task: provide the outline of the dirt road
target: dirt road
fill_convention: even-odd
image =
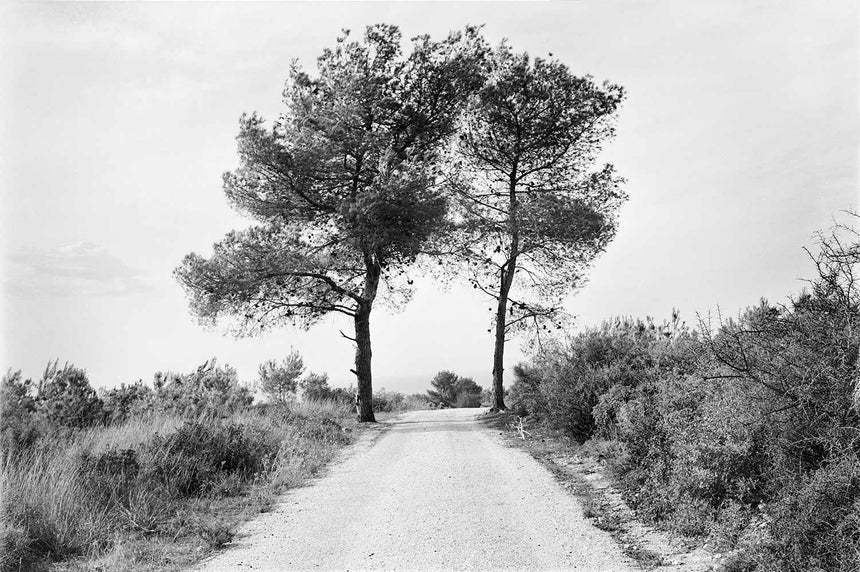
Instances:
[[[306,487],[290,491],[274,510],[247,524],[231,547],[204,564],[200,570],[383,569],[564,569],[619,572],[636,568],[606,533],[594,527],[584,518],[578,500],[559,486],[549,472],[523,451],[505,446],[498,435],[475,420],[478,409],[410,412],[391,422],[392,427],[375,435],[369,431],[324,477]]]

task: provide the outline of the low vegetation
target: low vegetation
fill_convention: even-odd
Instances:
[[[6,374],[2,383],[0,431],[4,453],[0,462],[0,488],[3,492],[0,528],[0,566],[1,570],[76,569],[178,569],[229,541],[239,523],[269,506],[277,493],[315,474],[352,435],[354,408],[334,399],[293,400],[253,406],[250,389],[240,384],[232,367],[219,367],[212,360],[189,374],[157,374],[152,387],[138,382],[96,395],[82,370],[52,363],[38,383],[22,380],[20,372]]]
[[[518,366],[510,397],[516,412],[566,436],[605,458],[628,503],[643,517],[691,537],[705,539],[727,556],[723,568],[734,571],[860,570],[860,372],[858,368],[860,301],[856,272],[860,256],[858,233],[850,227],[840,226],[820,237],[819,250],[812,256],[817,272],[806,290],[782,305],[761,301],[735,319],[701,319],[696,329],[687,327],[674,312],[671,320],[659,325],[652,320],[617,319],[570,337],[566,342],[544,347],[529,364]]]
[[[480,407],[486,396],[482,388],[470,377],[462,377],[450,371],[444,370],[437,373],[431,381],[432,389],[427,391],[427,398],[433,407],[442,408],[456,407],[461,408],[467,408]]]
[[[275,403],[291,403],[296,401],[300,394],[303,400],[327,400],[335,402],[345,407],[353,407],[355,403],[356,389],[352,386],[346,388],[330,386],[328,375],[310,372],[303,377],[304,367],[303,359],[298,352],[292,351],[281,363],[271,359],[260,366],[258,385],[269,401]],[[420,394],[407,395],[382,388],[373,393],[373,411],[377,413],[393,413],[418,409],[426,409],[431,405],[427,396]]]
[[[414,394],[404,394],[399,392],[391,391],[382,388],[373,394],[374,411],[385,413],[394,413],[415,410],[430,409],[432,405],[426,395],[418,393]]]

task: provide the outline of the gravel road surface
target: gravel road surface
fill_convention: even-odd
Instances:
[[[480,409],[446,410],[411,412],[390,421],[390,429],[366,432],[323,477],[305,487],[289,491],[275,508],[245,525],[233,545],[203,564],[198,570],[280,570],[303,569],[345,570],[368,569],[565,569],[620,572],[637,569],[605,531],[598,530],[584,517],[578,500],[562,488],[547,470],[523,451],[505,446],[498,434],[475,421]]]

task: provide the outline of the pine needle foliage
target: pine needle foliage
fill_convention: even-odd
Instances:
[[[411,52],[403,54],[399,29],[383,24],[368,27],[361,41],[351,41],[347,31],[318,58],[315,77],[293,64],[284,94],[285,111],[270,129],[257,114],[242,116],[238,138],[239,168],[224,175],[224,191],[233,207],[257,221],[251,228],[228,233],[208,258],[195,253],[187,255],[175,274],[188,293],[192,311],[207,323],[229,318],[239,335],[255,334],[265,328],[287,323],[306,328],[333,312],[354,319],[359,413],[362,421],[373,421],[369,315],[382,285],[388,299],[408,299],[411,282],[405,275],[426,241],[445,225],[447,202],[437,183],[438,152],[454,131],[467,95],[482,84],[483,43],[475,27],[437,42],[424,35],[413,39]]]
[[[621,189],[623,181],[609,164],[593,169],[599,150],[614,133],[614,116],[625,94],[622,87],[607,83],[598,86],[589,76],[577,77],[563,63],[515,53],[504,43],[488,59],[488,80],[471,100],[455,150],[457,160],[450,187],[457,209],[460,244],[454,248],[472,286],[495,300],[494,409],[505,409],[502,371],[504,344],[509,334],[526,330],[538,337],[551,327],[560,328],[562,298],[582,283],[585,269],[615,236],[617,210],[627,197]]]

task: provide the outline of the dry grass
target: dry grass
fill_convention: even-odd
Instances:
[[[330,399],[322,399],[318,400],[309,400],[297,402],[290,405],[290,409],[294,414],[310,418],[323,418],[338,419],[347,418],[354,414],[352,406],[338,400]]]
[[[103,511],[95,510],[82,501],[89,493],[86,484],[78,478],[78,466],[71,452],[40,448],[15,461],[5,459],[0,467],[0,488],[3,492],[4,551],[1,563],[5,570],[11,563],[7,559],[16,558],[25,561],[44,553],[52,554],[56,558],[63,558],[76,554],[90,546],[98,546],[102,531],[108,527],[108,517]]]
[[[174,433],[183,423],[183,419],[176,415],[164,414],[153,414],[133,418],[121,425],[91,428],[79,434],[75,440],[76,444],[84,450],[94,453],[98,453],[113,449],[136,449],[156,435],[168,435]]]
[[[168,487],[159,476],[157,466],[178,467],[183,471],[198,470],[183,452],[181,437],[189,432],[182,419],[168,415],[154,415],[133,419],[121,426],[96,428],[42,441],[30,451],[0,460],[0,489],[3,498],[0,519],[0,570],[43,569],[53,562],[52,568],[83,570],[120,570],[177,569],[230,541],[235,527],[261,510],[267,510],[278,493],[316,474],[350,438],[353,424],[350,408],[329,401],[293,404],[281,409],[251,410],[204,424],[205,435],[233,435],[229,441],[212,443],[226,454],[243,459],[241,469],[205,472],[205,480],[194,492],[184,493]]]

